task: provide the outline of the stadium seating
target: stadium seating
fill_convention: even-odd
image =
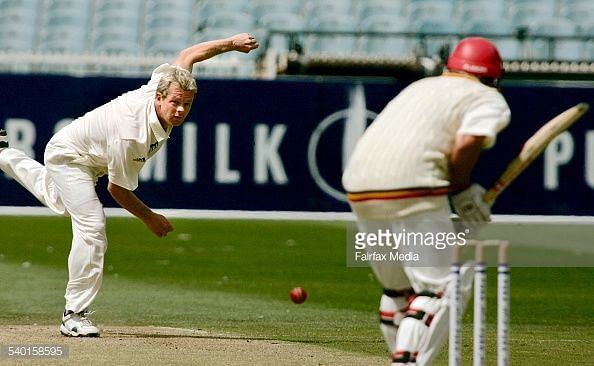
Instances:
[[[567,38],[553,39],[552,36],[572,37],[577,35],[577,28],[576,24],[564,19],[555,18],[539,22],[535,22],[529,30],[531,36],[545,37],[543,38],[534,38],[528,41],[528,58],[536,60],[545,60],[549,61],[556,60],[564,61],[581,60],[582,42],[576,39]]]
[[[347,55],[353,53],[356,48],[357,36],[353,35],[321,34],[312,34],[307,37],[305,47],[307,52],[336,54]],[[309,29],[313,31],[332,32],[347,32],[355,30],[352,25],[356,23],[356,19],[349,14],[335,13],[329,13],[313,14],[308,23]]]
[[[184,13],[187,15],[192,15],[197,2],[194,0],[147,0],[146,4],[147,14],[154,13]]]
[[[264,47],[279,52],[288,51],[290,48],[290,34],[284,33],[275,33],[270,31],[293,32],[296,34],[306,29],[306,23],[304,18],[301,14],[297,14],[290,12],[285,13],[269,13],[263,14],[258,17],[258,29],[262,31],[264,35]]]
[[[275,14],[287,13],[298,14],[303,14],[304,8],[304,2],[300,0],[285,0],[281,1],[273,0],[256,0],[253,8],[253,12],[256,17],[258,17],[264,14],[274,13]]]
[[[594,24],[594,1],[590,0],[561,0],[559,15],[575,23],[585,32],[589,25]],[[592,35],[591,31],[588,35]]]
[[[225,13],[230,14],[247,14],[251,15],[252,10],[252,6],[248,0],[203,0],[199,2],[198,9],[198,13],[201,19],[205,20],[214,14],[221,14]]]
[[[306,16],[309,18],[326,15],[341,15],[339,16],[353,15],[354,8],[353,4],[351,0],[318,0],[316,1],[309,1],[306,3],[305,10]]]
[[[424,56],[429,56],[438,55],[445,51],[450,51],[457,41],[457,37],[455,35],[458,30],[457,24],[446,18],[432,18],[424,17],[412,24],[411,30],[418,34],[417,38],[418,40],[415,47],[417,48],[417,54]]]
[[[140,29],[143,1],[139,0],[100,0],[95,15],[95,25],[94,23],[95,35],[93,41],[93,49],[99,52],[114,53],[141,54],[140,36],[141,38]]]
[[[213,12],[199,24],[200,29],[210,28],[217,29],[222,28],[232,30],[232,33],[236,33],[248,30],[253,29],[255,24],[255,20],[251,14],[236,13],[228,12]]]
[[[510,8],[509,12],[510,20],[515,27],[531,27],[534,23],[549,20],[555,17],[556,9],[556,4],[555,0],[511,0]]]
[[[36,0],[30,0],[8,1],[0,1],[0,48],[5,50],[18,51],[32,51],[36,46],[40,3]],[[26,27],[26,24],[31,25]]]
[[[36,35],[33,30],[25,31],[15,31],[14,28],[0,27],[0,49],[8,51],[20,51],[24,52],[33,50],[35,46],[35,41]]]
[[[589,38],[591,39],[584,44],[583,55],[583,59],[592,62],[590,61],[594,60],[594,38]],[[584,34],[587,34],[591,36],[589,37],[594,37],[594,23],[593,23],[587,28],[583,28],[583,29]]]
[[[410,0],[408,7],[407,14],[410,25],[409,30],[417,34],[415,37],[416,41],[413,46],[416,54],[424,56],[430,56],[439,54],[442,50],[446,50],[455,43],[456,39],[455,35],[458,29],[457,23],[454,17],[454,0]]]
[[[294,32],[296,34],[306,29],[305,7],[303,1],[299,0],[287,0],[283,1],[269,0],[257,0],[254,5],[253,12],[256,22],[256,33],[262,37],[261,42],[264,48],[269,49],[275,52],[280,52],[289,51],[290,47],[291,36],[287,33],[279,33],[282,32]],[[292,37],[297,40],[296,36]]]
[[[193,31],[196,27],[195,14],[194,10],[195,4],[195,0],[149,0],[146,5],[145,29],[143,37],[144,39],[144,50],[147,55],[168,55],[172,56],[190,44]]]
[[[408,20],[403,16],[397,16],[393,14],[383,13],[373,13],[365,16],[361,21],[358,28],[364,33],[374,33],[374,36],[363,36],[361,39],[361,47],[363,51],[369,54],[381,57],[408,57],[413,56],[413,50],[410,38],[405,34],[408,30]]]
[[[506,4],[504,1],[482,0],[460,0],[455,12],[456,12],[456,19],[460,25],[468,22],[488,20],[487,21],[493,20],[502,21],[506,18],[507,13],[506,8]]]
[[[472,18],[461,25],[460,32],[465,36],[470,36],[474,35],[479,36],[483,36],[491,39],[497,46],[504,60],[518,60],[524,58],[523,43],[514,36],[512,35],[515,30],[514,26],[510,23],[504,20],[491,18],[486,19]]]
[[[54,0],[48,4],[45,14],[44,25],[39,46],[40,49],[56,52],[65,52],[78,53],[86,51],[88,47],[90,29],[89,25],[90,23],[91,7],[92,3],[84,1],[68,0]]]
[[[452,21],[452,16],[454,13],[454,0],[409,0],[409,3],[407,13],[409,20],[414,21],[421,22],[427,19],[432,20],[441,20],[439,21],[447,20]]]
[[[156,29],[172,28],[178,30],[184,30],[188,32],[192,32],[192,27],[194,27],[194,17],[192,12],[178,10],[174,7],[169,7],[163,8],[163,5],[158,4],[155,6],[147,9],[145,25],[147,33],[156,32]]]
[[[461,36],[478,35],[492,37],[506,59],[523,60],[592,61],[589,37],[594,36],[594,0],[91,0],[0,0],[0,51],[21,52],[44,52],[73,54],[90,52],[111,55],[121,55],[170,57],[191,43],[210,35],[226,36],[246,30],[257,35],[264,47],[242,58],[244,73],[256,65],[243,65],[253,63],[269,49],[279,54],[293,48],[309,52],[337,55],[361,54],[388,57],[433,56],[453,45]],[[234,74],[239,69],[233,65]]]
[[[584,47],[584,59],[589,60],[594,60],[594,41],[590,41],[586,43]]]
[[[189,45],[191,41],[191,33],[176,29],[172,30],[168,29],[162,29],[150,33],[145,39],[145,52],[149,55],[167,55],[171,56],[176,54]]]
[[[358,12],[359,19],[363,20],[369,16],[381,15],[394,16],[398,17],[406,15],[408,0],[370,0],[359,3],[357,12]]]

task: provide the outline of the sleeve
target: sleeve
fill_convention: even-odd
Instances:
[[[108,178],[110,182],[133,192],[138,187],[139,173],[144,165],[147,158],[143,153],[136,149],[133,141],[125,140],[118,140],[108,146]]]
[[[492,147],[495,143],[497,134],[509,124],[511,117],[511,112],[503,96],[497,92],[494,91],[473,100],[468,106],[467,110],[462,119],[461,125],[457,132],[459,134],[478,136],[486,136],[483,148],[487,149]]]

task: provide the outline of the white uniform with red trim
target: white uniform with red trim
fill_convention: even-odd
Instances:
[[[447,194],[449,183],[449,158],[457,134],[486,136],[484,148],[493,147],[498,133],[509,123],[511,112],[504,98],[496,89],[485,86],[472,76],[456,73],[445,73],[444,75],[422,79],[411,84],[396,96],[377,117],[359,140],[345,168],[342,181],[352,209],[357,217],[359,232],[376,233],[380,230],[388,230],[392,233],[417,233],[436,236],[440,233],[453,233]],[[385,289],[398,291],[413,287],[416,292],[427,291],[438,293],[445,292],[448,283],[450,258],[449,251],[422,246],[411,249],[421,257],[420,266],[410,262],[401,266],[399,262],[370,263],[374,273]],[[429,314],[436,333],[429,334],[428,326],[408,331],[414,342],[406,341],[401,328],[398,334],[398,344],[393,330],[382,328],[389,350],[395,354],[401,351],[401,342],[416,358],[418,365],[431,364],[447,334],[447,304],[442,300],[422,301],[418,303],[445,304],[440,314]],[[401,300],[383,295],[380,309],[384,325],[387,314],[394,313],[394,309],[402,309]],[[394,248],[375,246],[372,251],[388,253]],[[394,322],[397,328],[400,317],[395,313]]]
[[[510,110],[502,95],[494,88],[487,87],[473,78],[459,74],[449,73],[441,76],[422,79],[412,84],[396,96],[377,117],[358,142],[350,158],[343,176],[343,185],[347,192],[386,191],[426,187],[441,187],[449,185],[448,160],[456,134],[486,136],[485,148],[491,147],[495,142],[497,133],[506,126],[510,118]]]
[[[0,168],[20,183],[46,206],[57,213],[71,216],[73,237],[71,251],[68,259],[69,279],[65,295],[66,303],[65,309],[78,313],[88,308],[98,293],[102,280],[104,255],[107,248],[107,240],[105,230],[105,215],[95,190],[97,178],[106,174],[110,182],[132,191],[137,188],[139,173],[145,162],[161,148],[169,137],[170,129],[164,130],[157,117],[154,103],[157,86],[162,76],[176,66],[164,64],[155,69],[150,80],[146,85],[125,94],[75,120],[54,135],[46,147],[43,165],[25,155],[22,151],[12,148],[3,149],[0,155]]]

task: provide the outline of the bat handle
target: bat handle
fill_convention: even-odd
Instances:
[[[507,185],[500,181],[495,182],[492,186],[485,194],[483,198],[484,202],[491,206],[493,205],[496,199],[499,195],[505,188],[506,186]]]
[[[488,204],[490,206],[492,206],[496,198],[497,194],[497,193],[491,190],[490,190],[486,192],[483,198],[484,202]]]

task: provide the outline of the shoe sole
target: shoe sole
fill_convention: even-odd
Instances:
[[[64,325],[60,325],[60,331],[63,336],[72,337],[99,337],[101,333],[91,333],[83,334],[68,330]]]

